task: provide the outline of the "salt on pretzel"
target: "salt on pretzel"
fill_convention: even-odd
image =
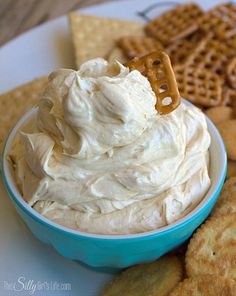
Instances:
[[[146,55],[139,58],[135,58],[124,65],[131,70],[136,70],[140,71],[143,75],[147,77],[155,94],[157,99],[156,106],[157,111],[161,114],[167,114],[173,111],[179,106],[180,102],[180,96],[174,72],[172,68],[171,63],[169,57],[165,52],[161,51],[157,51]],[[169,103],[170,98],[171,102]]]

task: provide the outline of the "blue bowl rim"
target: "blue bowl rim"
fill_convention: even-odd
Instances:
[[[69,236],[89,239],[94,240],[114,240],[118,241],[123,240],[141,240],[154,237],[152,236],[164,235],[177,230],[185,226],[189,223],[191,223],[192,218],[196,218],[200,216],[205,207],[213,200],[217,198],[222,188],[226,176],[227,168],[227,156],[225,147],[221,136],[217,129],[210,119],[206,116],[207,125],[211,128],[216,135],[222,152],[223,164],[223,170],[220,175],[218,185],[212,194],[206,202],[205,196],[203,199],[192,211],[183,217],[172,223],[168,225],[149,231],[140,233],[132,234],[107,235],[101,234],[97,234],[89,233],[71,229],[67,227],[57,224],[46,218],[40,214],[28,205],[21,196],[17,197],[11,188],[8,182],[6,174],[7,161],[6,152],[8,143],[10,139],[13,140],[14,138],[12,135],[13,132],[16,132],[16,128],[20,122],[25,122],[24,120],[31,112],[36,111],[39,107],[34,107],[29,110],[19,119],[15,125],[10,131],[5,142],[2,154],[2,174],[3,182],[10,196],[12,201],[16,203],[19,208],[26,214],[38,222],[52,229]],[[189,101],[184,100],[185,103],[192,105]]]

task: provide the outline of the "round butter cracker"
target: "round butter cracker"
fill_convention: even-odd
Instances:
[[[235,296],[236,286],[235,282],[232,280],[226,279],[218,276],[212,275],[207,275],[203,276],[199,276],[185,279],[183,282],[179,283],[175,289],[171,292],[169,296],[225,296]]]
[[[218,216],[227,215],[232,213],[236,213],[236,178],[230,178],[225,184],[214,209],[212,215],[213,216]]]
[[[211,274],[225,277],[236,280],[236,260],[235,262],[236,254],[236,213],[233,214],[216,217],[210,219],[198,229],[190,241],[186,255],[186,269],[188,277],[193,277],[199,275]]]
[[[167,255],[154,262],[146,264],[142,264],[134,266],[129,268],[124,271],[114,279],[112,283],[107,288],[102,295],[105,296],[141,296],[145,295],[152,296],[168,296],[172,289],[181,281],[182,275],[182,266],[179,259],[175,256]]]

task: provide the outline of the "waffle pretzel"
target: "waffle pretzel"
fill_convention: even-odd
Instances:
[[[226,40],[223,41],[226,42],[227,46],[233,48],[235,51],[236,47],[236,33],[235,35],[231,37]]]
[[[236,36],[236,6],[232,3],[224,3],[218,5],[212,9],[210,10],[199,19],[199,24],[200,28],[204,30],[206,32],[215,32],[216,34],[219,38],[224,40],[233,37],[231,36]]]
[[[229,83],[232,88],[236,89],[236,57],[234,57],[229,63],[227,67],[227,78]]]
[[[197,31],[185,38],[180,39],[173,43],[169,45],[166,49],[167,54],[169,55],[171,60],[172,64],[181,64],[186,61],[188,57],[193,51],[204,37],[204,36],[203,32],[199,31]]]
[[[194,67],[183,65],[175,65],[174,69],[180,93],[182,97],[187,99],[193,103],[205,107],[212,107],[217,106],[221,104],[222,96],[222,89],[219,76],[211,71],[204,70]]]
[[[117,45],[121,48],[123,52],[127,57],[131,59],[135,57],[139,57],[150,53],[159,50],[163,50],[163,46],[160,42],[155,39],[150,37],[140,36],[127,36],[120,38],[117,43]]]
[[[186,62],[187,66],[192,66],[196,67],[200,69],[214,72],[218,74],[223,79],[225,79],[225,70],[229,60],[233,55],[234,51],[221,41],[217,40],[214,35],[210,34],[202,40],[192,53],[187,59]]]
[[[146,25],[145,29],[148,35],[154,37],[165,45],[175,42],[175,41],[185,37],[194,32],[198,29],[197,21],[203,14],[203,12],[199,6],[193,3],[187,3],[182,5],[178,5],[173,9],[164,13],[158,17],[154,19]]]
[[[160,114],[167,114],[173,111],[179,106],[180,102],[180,97],[173,69],[172,69],[169,57],[164,51],[158,51],[139,58],[135,58],[129,62],[124,65],[131,70],[136,70],[140,71],[143,75],[147,77],[156,96],[157,100],[156,104],[156,108]],[[165,99],[171,99],[171,103],[167,104]]]

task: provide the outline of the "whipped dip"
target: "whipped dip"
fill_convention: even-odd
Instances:
[[[204,115],[198,108],[181,103],[176,110],[166,115],[160,115],[155,108],[156,98],[148,80],[137,70],[131,71],[119,63],[109,64],[104,59],[94,59],[83,64],[78,71],[63,69],[53,72],[49,77],[48,84],[39,102],[39,108],[36,120],[20,132],[13,148],[12,156],[16,163],[16,179],[25,201],[37,211],[52,221],[73,229],[91,233],[104,234],[125,234],[145,232],[171,223],[184,216],[197,206],[209,189],[210,183],[208,172],[208,151],[210,139]]]

